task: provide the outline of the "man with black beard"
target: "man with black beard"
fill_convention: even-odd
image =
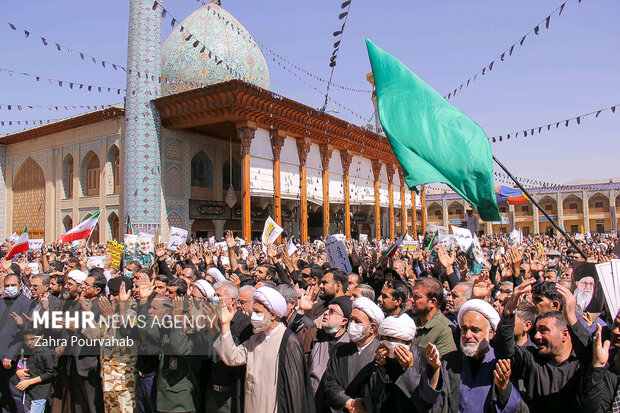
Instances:
[[[563,313],[556,311],[543,312],[536,320],[534,340],[538,348],[528,348],[515,345],[514,333],[515,325],[515,314],[520,296],[530,291],[536,279],[528,279],[516,289],[505,305],[503,318],[499,326],[495,345],[498,356],[511,359],[513,380],[523,379],[524,390],[523,397],[532,411],[539,412],[552,411],[567,412],[582,412],[575,400],[584,369],[592,359],[592,353],[587,350],[589,343],[589,335],[576,316],[576,301],[570,290],[557,284],[557,292],[563,302]]]
[[[442,358],[438,388],[440,399],[435,411],[446,412],[482,412],[496,410],[507,412],[525,411],[519,393],[504,374],[504,380],[494,380],[494,370],[504,372],[507,361],[499,361],[490,343],[495,335],[500,316],[490,304],[480,299],[473,299],[464,303],[458,314],[458,322],[461,331],[460,338],[460,349],[446,355]]]
[[[57,380],[54,385],[54,393],[53,412],[60,408],[64,411],[71,411],[76,413],[87,412],[103,412],[103,394],[100,373],[100,350],[98,345],[89,345],[81,346],[78,341],[72,345],[72,336],[78,340],[96,337],[99,333],[99,329],[90,329],[81,324],[82,312],[92,312],[96,324],[100,313],[96,295],[89,300],[90,292],[84,293],[89,288],[84,284],[89,275],[77,269],[70,271],[67,275],[61,296],[65,301],[62,308],[63,316],[68,312],[73,319],[77,319],[78,325],[63,318],[63,327],[60,337],[67,341],[67,347],[55,349],[59,355]]]
[[[344,296],[348,288],[348,276],[343,270],[332,268],[325,273],[319,282],[319,297],[320,299],[309,312],[307,315],[311,319],[316,322],[322,315],[333,298]],[[318,326],[321,323],[317,323]]]
[[[29,314],[32,306],[31,300],[24,296],[20,290],[18,275],[10,274],[4,277],[4,295],[0,300],[0,408],[2,412],[19,412],[23,411],[21,392],[16,389],[15,386],[19,380],[15,376],[17,361],[20,350],[23,346],[23,339],[21,330],[9,317],[10,313],[19,314]]]

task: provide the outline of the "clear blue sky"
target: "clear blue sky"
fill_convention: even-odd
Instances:
[[[490,136],[526,129],[620,103],[620,53],[619,2],[614,0],[569,0],[561,16],[553,15],[549,31],[542,28],[539,36],[530,34],[522,47],[516,46],[513,56],[495,64],[493,71],[478,80],[451,101],[481,125]],[[402,60],[428,83],[444,95],[481,69],[561,4],[561,0],[472,0],[392,0],[384,2],[353,0],[333,81],[356,88],[370,89],[364,77],[370,70],[364,43],[365,36]],[[32,39],[25,39],[22,32],[13,32],[5,22],[0,23],[0,43],[1,67],[53,78],[124,88],[124,72],[107,69],[80,60],[78,55],[57,52],[54,46],[43,46],[37,34],[114,63],[126,65],[126,59],[129,4],[127,0],[75,0],[33,1],[5,0],[0,3],[0,19],[30,30]],[[620,176],[618,145],[619,107],[615,115],[605,111],[598,119],[586,119],[579,125],[492,145],[493,152],[519,176],[557,183],[583,178],[600,179]],[[273,1],[223,0],[223,6],[239,20],[257,40],[321,77],[328,78],[334,31],[339,28],[340,1]],[[84,105],[117,103],[122,99],[115,94],[74,91],[15,75],[0,72],[0,104],[49,105]],[[321,108],[324,97],[276,65],[266,53],[273,91],[313,107]],[[330,96],[368,119],[374,110],[368,95],[348,92],[333,88]],[[0,120],[50,119],[76,114],[80,111],[50,112],[46,110],[10,111],[1,109]],[[179,20],[201,4],[193,0],[165,0],[165,7]],[[363,122],[341,109],[337,115],[358,125]],[[22,128],[3,126],[0,134]],[[321,90],[324,84],[302,76]],[[169,24],[164,23],[164,40],[171,30]],[[331,103],[327,109],[338,109]]]

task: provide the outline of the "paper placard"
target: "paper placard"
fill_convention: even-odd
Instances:
[[[467,251],[470,247],[473,241],[471,231],[467,228],[463,228],[451,226],[454,236],[455,236],[460,247],[463,251]]]
[[[170,234],[167,249],[174,251],[178,250],[179,246],[186,242],[188,235],[188,231],[184,229],[175,227],[170,227]]]
[[[326,253],[330,263],[332,267],[339,268],[343,269],[349,275],[352,271],[351,265],[344,242],[340,241],[336,241],[326,246]]]
[[[269,216],[265,222],[265,224],[261,239],[262,243],[263,249],[266,253],[268,245],[274,242],[280,235],[283,231],[282,227],[281,227]]]
[[[359,241],[363,243],[367,242],[368,240],[368,235],[366,234],[359,234]]]
[[[401,245],[401,248],[405,250],[417,250],[419,247],[419,242],[417,241],[403,241]]]
[[[115,241],[107,241],[106,253],[111,256],[111,267],[116,269],[120,269],[120,263],[123,256],[124,245],[119,243]]]
[[[33,251],[37,250],[41,250],[42,246],[44,242],[44,239],[30,239],[28,240],[29,246],[29,250]]]

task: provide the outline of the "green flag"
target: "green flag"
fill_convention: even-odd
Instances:
[[[400,61],[367,39],[366,41],[375,83],[379,118],[394,153],[400,163],[409,188],[428,183],[445,183],[476,208],[481,218],[486,221],[499,221],[500,217],[496,201],[494,186],[491,148],[485,133],[480,126],[461,111],[450,104],[437,92],[419,78]]]

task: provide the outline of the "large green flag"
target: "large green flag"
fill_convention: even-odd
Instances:
[[[366,41],[375,83],[379,118],[395,155],[401,164],[407,185],[412,188],[418,185],[430,183],[444,183],[448,185],[476,208],[484,221],[500,221],[494,188],[492,152],[486,134],[480,126],[461,111],[450,104],[437,92],[423,81],[397,59],[367,39]]]

